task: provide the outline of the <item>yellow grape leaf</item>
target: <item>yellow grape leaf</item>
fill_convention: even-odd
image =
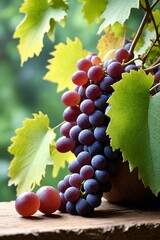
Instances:
[[[57,177],[59,172],[61,168],[65,168],[65,163],[68,162],[68,163],[75,159],[75,155],[70,151],[71,152],[62,153],[58,152],[56,148],[55,147],[55,143],[54,140],[50,146],[50,149],[51,155],[53,159],[54,163],[53,170],[53,174],[52,172],[53,177]]]
[[[61,43],[55,46],[55,51],[50,54],[54,57],[53,58],[49,60],[50,65],[48,66],[47,67],[49,71],[47,73],[44,77],[45,80],[48,80],[52,82],[57,83],[58,87],[57,88],[57,92],[63,91],[65,88],[72,89],[74,88],[74,84],[72,82],[71,77],[73,73],[77,70],[76,64],[79,59],[87,56],[88,52],[87,50],[83,50],[81,41],[77,38],[73,42],[71,39],[67,38],[66,43],[67,41],[67,44]]]
[[[66,10],[67,6],[63,9],[62,6],[57,7],[57,1],[60,1],[58,0],[54,1],[54,4],[52,4],[52,1],[44,0],[24,0],[24,2],[21,7],[19,11],[25,14],[25,16],[21,23],[17,26],[16,30],[13,36],[15,38],[19,38],[20,40],[19,41],[18,50],[21,57],[21,66],[28,58],[32,58],[35,54],[37,57],[40,53],[43,47],[43,40],[44,34],[50,31],[53,26],[53,20],[56,24],[56,22],[60,22],[65,18],[66,14]],[[50,21],[52,18],[52,26],[50,26]],[[65,3],[61,0],[61,5]],[[53,28],[52,31],[53,33]]]
[[[49,128],[49,121],[48,116],[41,113],[37,114],[33,114],[34,118],[25,120],[22,128],[16,130],[16,136],[11,139],[12,143],[8,150],[10,154],[15,155],[10,165],[9,170],[9,178],[10,176],[9,185],[15,184],[13,185],[17,186],[18,184],[17,190],[17,194],[20,194],[22,192],[32,190],[36,184],[39,186],[43,176],[45,176],[46,165],[54,163],[50,154],[50,145],[55,138],[55,134],[53,130]]]
[[[102,60],[104,59],[106,54],[108,54],[109,51],[115,50],[124,46],[125,40],[125,33],[124,29],[119,30],[119,32],[116,32],[117,27],[116,27],[113,25],[112,27],[108,27],[105,31],[105,33],[99,40],[97,46],[97,48],[99,52],[99,56]],[[113,58],[112,54],[111,57],[112,58]]]

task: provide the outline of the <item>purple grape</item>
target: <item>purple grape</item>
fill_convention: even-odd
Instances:
[[[88,165],[86,165],[82,166],[82,168],[80,170],[80,175],[84,178],[82,179],[86,179],[85,180],[93,177],[94,173],[94,168],[92,166]]]
[[[94,156],[93,157],[91,161],[92,166],[96,169],[99,170],[106,168],[107,164],[107,159],[102,155],[99,154]]]
[[[67,174],[64,178],[63,180],[66,187],[66,189],[70,187],[69,179],[71,175],[72,174]]]
[[[85,94],[86,90],[87,86],[88,88],[88,84],[86,84],[84,85],[79,87],[78,91],[79,95],[83,98],[86,98],[86,92]]]
[[[91,123],[90,125],[89,116],[87,114],[83,113],[82,113],[78,116],[77,120],[77,124],[81,129],[85,129],[90,127]]]
[[[81,152],[84,150],[84,145],[80,144],[79,144],[75,147],[74,151],[73,149],[72,151],[75,155],[76,156]]]
[[[92,131],[88,129],[86,129],[82,130],[79,134],[78,139],[81,144],[86,145],[87,145],[87,146],[92,144],[94,140],[94,136]]]
[[[86,89],[86,92],[85,93],[87,97],[93,101],[100,97],[101,93],[101,90],[99,86],[94,84],[89,85]]]
[[[99,126],[95,128],[94,131],[94,135],[95,139],[99,141],[100,142],[104,143],[108,141],[109,139],[109,137],[106,133],[106,131],[107,127],[105,126]]]
[[[75,173],[71,174],[71,175],[69,179],[69,182],[71,186],[78,187],[76,188],[80,187],[81,184],[83,180],[83,178],[80,174],[76,173]]]
[[[87,195],[86,199],[88,203],[89,203],[91,207],[96,208],[100,206],[102,201],[101,199],[101,195],[99,194],[87,194]]]
[[[95,110],[95,106],[94,102],[90,99],[86,99],[82,101],[80,105],[80,110],[84,113],[88,115],[89,115]]]
[[[61,135],[68,137],[69,137],[69,132],[71,128],[75,125],[75,122],[65,122],[65,124],[64,122],[62,126],[61,124],[60,131]]]
[[[99,110],[95,110],[89,117],[89,121],[91,125],[95,127],[103,125],[104,121],[105,121],[105,117],[104,113]]]
[[[78,202],[76,204],[76,209],[77,213],[81,216],[86,216],[90,215],[93,211],[93,209],[89,204],[86,199],[82,198],[80,198]]]
[[[124,71],[129,73],[131,70],[134,70],[138,71],[138,67],[134,64],[129,64],[129,65],[125,67]]]
[[[66,204],[66,211],[72,215],[77,215],[76,206],[75,208],[75,203],[68,201]]]
[[[76,187],[70,186],[72,187],[67,188],[64,194],[65,199],[68,201],[73,202],[77,202],[79,200],[80,196],[80,192]]]
[[[120,157],[120,151],[118,150],[113,151],[112,147],[110,145],[106,145],[104,148],[104,152],[105,156],[109,159],[115,159],[119,157]]]
[[[64,193],[67,188],[64,182],[64,180],[62,180],[58,182],[57,186],[58,190],[62,193]]]
[[[98,141],[94,141],[96,142],[93,142],[93,144],[89,146],[88,146],[87,150],[88,148],[89,153],[93,156],[99,154],[101,154],[103,152],[103,148],[102,144]]]
[[[102,170],[96,170],[95,173],[95,177],[97,181],[101,184],[101,183],[104,184],[102,183],[107,183],[110,177],[108,171],[104,169]]]
[[[68,107],[64,110],[63,115],[64,120],[68,122],[75,122],[77,118],[81,112],[78,106],[71,106],[73,107]]]
[[[103,91],[108,94],[112,93],[113,91],[112,85],[117,81],[113,78],[109,76],[105,76],[107,77],[104,77],[102,81],[100,83],[100,87],[102,90]]]
[[[77,160],[75,160],[77,159],[73,160],[69,163],[68,168],[68,170],[72,173],[79,173],[81,167]]]
[[[109,64],[107,68],[107,71],[109,75],[113,78],[118,78],[118,80],[121,76],[121,75],[124,71],[122,64],[119,62],[114,62],[110,64]]]
[[[69,137],[75,140],[76,142],[78,139],[78,137],[79,133],[83,130],[77,125],[73,126],[70,130],[69,135]]]
[[[160,82],[160,70],[156,72],[154,76],[154,83],[156,84]]]
[[[89,194],[94,194],[98,192],[100,188],[99,184],[96,179],[92,178],[85,180],[85,181],[83,186],[86,193],[88,194],[91,193]]]
[[[106,107],[107,107],[108,103],[107,104],[108,96],[103,94],[99,97],[99,98],[94,101],[94,103],[97,109],[103,111],[105,111]]]
[[[65,212],[66,210],[66,205],[67,201],[64,196],[64,195],[65,194],[60,192],[59,194],[60,196],[61,202],[60,206],[58,210],[62,212]]]
[[[91,161],[92,157],[90,153],[86,151],[83,151],[79,153],[77,157],[77,160],[81,166],[88,165],[92,164],[91,163]]]

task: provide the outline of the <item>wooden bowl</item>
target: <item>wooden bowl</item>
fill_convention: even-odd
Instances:
[[[122,160],[118,160],[118,167],[117,171],[113,176],[111,179],[112,187],[111,191],[107,193],[104,193],[104,198],[106,198],[109,202],[122,204],[121,203],[133,204],[137,204],[144,203],[156,200],[156,198],[152,193],[149,188],[145,188],[141,180],[138,179],[138,171],[139,170],[135,169],[131,172],[130,173],[128,162],[122,162]]]

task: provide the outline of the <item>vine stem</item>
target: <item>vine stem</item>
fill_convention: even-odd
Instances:
[[[160,47],[160,42],[159,35],[155,20],[153,14],[151,10],[151,8],[149,4],[148,0],[145,0],[146,5],[148,13],[149,13],[153,23],[155,29],[157,41],[158,41],[159,49]]]
[[[65,123],[65,121],[62,122],[54,127],[52,130],[55,130]]]
[[[130,54],[132,54],[137,43],[140,37],[145,25],[148,18],[150,14],[149,10],[148,12],[147,10],[144,16],[137,32],[135,36],[131,45],[130,51],[129,49]],[[150,7],[150,10],[152,10],[159,1],[160,0],[156,0]]]
[[[143,70],[146,72],[148,72],[153,70],[160,66],[160,63],[158,63],[158,64],[150,66],[150,67]]]
[[[160,86],[160,83],[157,83],[157,84],[153,86],[150,90],[151,93],[154,89],[155,89]]]

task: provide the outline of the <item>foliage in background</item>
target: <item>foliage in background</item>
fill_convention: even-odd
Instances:
[[[16,46],[19,42],[12,37],[16,27],[23,18],[23,14],[18,14],[18,10],[22,4],[22,0],[13,1],[9,0],[8,1],[2,0],[0,2],[0,41],[1,45],[0,54],[0,82],[1,86],[0,91],[0,124],[0,186],[1,188],[0,201],[7,201],[15,199],[16,194],[14,186],[8,188],[8,169],[12,156],[7,152],[8,147],[11,143],[10,138],[15,135],[15,129],[21,128],[24,119],[32,117],[32,113],[38,113],[40,110],[49,116],[51,126],[55,126],[62,121],[62,114],[64,107],[61,103],[61,93],[55,93],[56,91],[57,85],[46,81],[42,81],[43,76],[46,74],[46,70],[44,66],[47,65],[47,60],[49,57],[49,52],[53,51],[54,44],[49,40],[47,36],[44,37],[44,41],[45,47],[38,58],[34,58],[24,64],[23,68],[20,67],[20,61]],[[56,30],[56,37],[55,44],[59,42],[65,42],[67,36],[69,36],[73,39],[77,36],[84,40],[87,48],[90,46],[92,52],[96,50],[97,35],[95,37],[95,31],[97,31],[97,25],[93,24],[87,31],[83,31],[83,29],[86,24],[82,17],[81,17],[76,13],[80,11],[81,5],[71,1],[70,8],[68,11],[68,19],[66,23],[66,28],[62,28],[61,26],[57,26]],[[58,179],[62,178],[67,172],[67,163],[64,163],[63,167],[59,172],[59,178],[52,179],[52,167],[47,165],[46,172],[46,177],[43,178],[41,184],[53,184],[56,188]],[[89,32],[91,39],[86,38]],[[75,19],[74,21],[70,21],[69,19]],[[54,109],[58,109],[55,114]]]

